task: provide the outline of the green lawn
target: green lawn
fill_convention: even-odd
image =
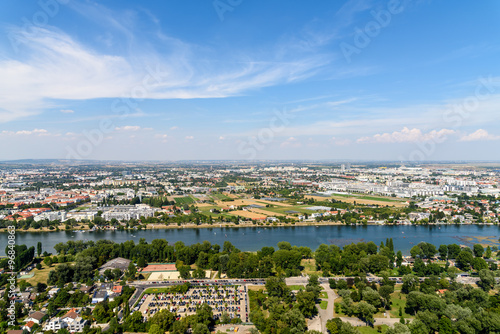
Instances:
[[[288,285],[288,289],[289,287],[292,291],[297,290],[305,290],[305,285]]]
[[[392,309],[389,311],[391,315],[391,317],[398,318],[399,318],[399,308],[401,307],[403,312],[403,316],[406,318],[410,316],[405,312],[406,300],[406,296],[403,294],[399,292],[394,292],[391,296],[391,305]]]
[[[366,326],[362,327],[355,327],[363,334],[375,334],[384,333],[387,331],[388,327],[387,325],[382,325],[380,326],[382,330],[380,333],[377,328],[379,326],[375,326],[374,328]]]
[[[328,302],[326,300],[322,300],[320,303],[320,308],[324,310],[326,310],[328,305]]]
[[[304,269],[303,272],[307,274],[317,274],[321,273],[317,271],[316,268],[316,264],[315,259],[302,259],[301,262],[301,266],[305,268]]]
[[[171,289],[169,288],[148,288],[142,293],[145,294],[150,294],[163,293],[167,293],[171,291]]]
[[[182,197],[174,198],[176,204],[182,205],[187,204],[191,204],[195,203],[195,201],[192,197],[186,196],[187,197]]]
[[[327,299],[328,297],[327,293],[324,291],[320,293],[320,298],[322,298]]]

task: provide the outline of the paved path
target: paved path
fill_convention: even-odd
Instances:
[[[308,321],[308,324],[307,329],[310,330],[314,330],[318,331],[323,332],[321,327],[322,325],[322,323],[320,315],[317,315],[312,319]],[[324,333],[326,333],[325,331]]]
[[[381,325],[385,325],[392,326],[400,320],[397,318],[375,318],[374,326]],[[358,318],[346,317],[340,317],[341,320],[347,322],[356,327],[361,326],[366,326],[366,323]]]
[[[337,297],[336,293],[329,287],[329,284],[321,284],[321,286],[327,294],[328,298],[327,297],[328,306],[327,304],[327,309],[323,310],[319,305],[317,305],[319,312],[319,313],[321,320],[321,330],[324,334],[325,333],[327,332],[326,328],[326,324],[328,320],[333,318],[334,308],[334,301]]]

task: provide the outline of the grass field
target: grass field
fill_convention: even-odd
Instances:
[[[406,298],[406,296],[400,292],[397,291],[392,294],[391,295],[391,303],[392,309],[388,312],[390,312],[391,317],[398,318],[399,318],[399,308],[401,307],[403,312],[403,316],[406,318],[411,316],[405,312]]]
[[[265,215],[253,212],[241,210],[236,210],[238,211],[231,211],[230,214],[235,216],[239,216],[252,219],[264,219],[268,216]]]
[[[42,261],[42,269],[40,270],[36,269],[33,269],[34,276],[28,279],[24,280],[34,286],[38,283],[47,283],[48,275],[49,277],[49,272],[55,269],[59,264],[55,264],[50,267],[49,267],[45,264]]]
[[[305,196],[305,198],[312,198],[316,200],[323,201],[330,198],[340,201],[353,204],[353,203],[367,205],[375,205],[386,206],[386,205],[398,207],[403,207],[407,206],[406,201],[408,200],[389,197],[377,196],[364,195],[348,194],[335,194],[330,197],[309,196]]]
[[[151,294],[162,293],[166,293],[170,292],[170,288],[148,288],[142,293],[145,294]]]
[[[324,310],[326,310],[328,305],[328,302],[326,300],[322,300],[320,303],[320,308]]]
[[[328,297],[327,293],[324,291],[320,293],[320,298],[322,298],[327,299]]]
[[[304,268],[304,273],[309,274],[315,274],[319,273],[316,269],[316,264],[315,259],[303,259],[301,262],[301,266],[305,267]]]
[[[210,195],[210,197],[212,197],[212,199],[221,201],[228,200],[232,200],[232,198],[223,194],[218,193],[215,193]]]
[[[334,316],[345,316],[345,315],[342,311],[342,307],[341,309],[340,304],[342,301],[342,297],[340,297],[334,300]],[[338,312],[336,312],[336,310],[338,307]],[[338,304],[339,306],[336,305]]]
[[[305,290],[305,285],[288,285],[288,289],[289,287],[292,291],[297,290],[297,291],[303,289],[301,290]]]
[[[178,197],[174,198],[176,204],[180,205],[189,204],[187,205],[195,203],[195,200],[192,198],[188,196],[184,197]]]
[[[356,328],[363,334],[373,334],[386,333],[388,326],[386,325],[381,325],[381,327],[382,331],[380,333],[377,328],[379,326],[375,326],[374,328],[366,326]]]

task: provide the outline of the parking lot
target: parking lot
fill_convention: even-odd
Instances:
[[[231,319],[235,318],[239,318],[244,322],[248,322],[248,305],[247,290],[246,286],[224,286],[214,285],[212,286],[199,286],[192,287],[185,293],[168,293],[146,294],[142,296],[136,308],[146,317],[150,317],[161,310],[166,309],[176,314],[180,317],[191,315],[196,313],[196,308],[202,304],[207,304],[211,307],[216,320],[220,318],[225,311]]]

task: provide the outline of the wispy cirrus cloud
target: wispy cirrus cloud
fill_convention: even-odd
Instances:
[[[315,74],[317,70],[329,62],[329,58],[319,54],[312,53],[277,59],[273,53],[253,55],[237,55],[225,62],[216,61],[215,51],[196,45],[189,44],[175,38],[162,36],[162,45],[168,44],[170,52],[148,48],[147,52],[135,51],[117,55],[111,55],[79,42],[76,38],[55,28],[37,28],[34,34],[25,34],[20,27],[10,27],[9,33],[20,41],[23,48],[23,57],[0,60],[0,89],[3,93],[0,97],[0,122],[5,122],[35,114],[49,107],[54,107],[54,100],[80,100],[122,97],[148,99],[173,99],[218,98],[238,95],[254,89],[303,80]],[[61,113],[72,113],[71,109],[62,109]],[[130,50],[142,50],[139,46]]]
[[[391,133],[376,134],[372,136],[368,136],[362,137],[357,140],[357,143],[412,143],[423,142],[431,140],[435,141],[444,139],[445,137],[456,133],[456,131],[448,129],[435,130],[425,133],[421,130],[416,128],[410,129],[405,127],[400,131],[395,131]]]

